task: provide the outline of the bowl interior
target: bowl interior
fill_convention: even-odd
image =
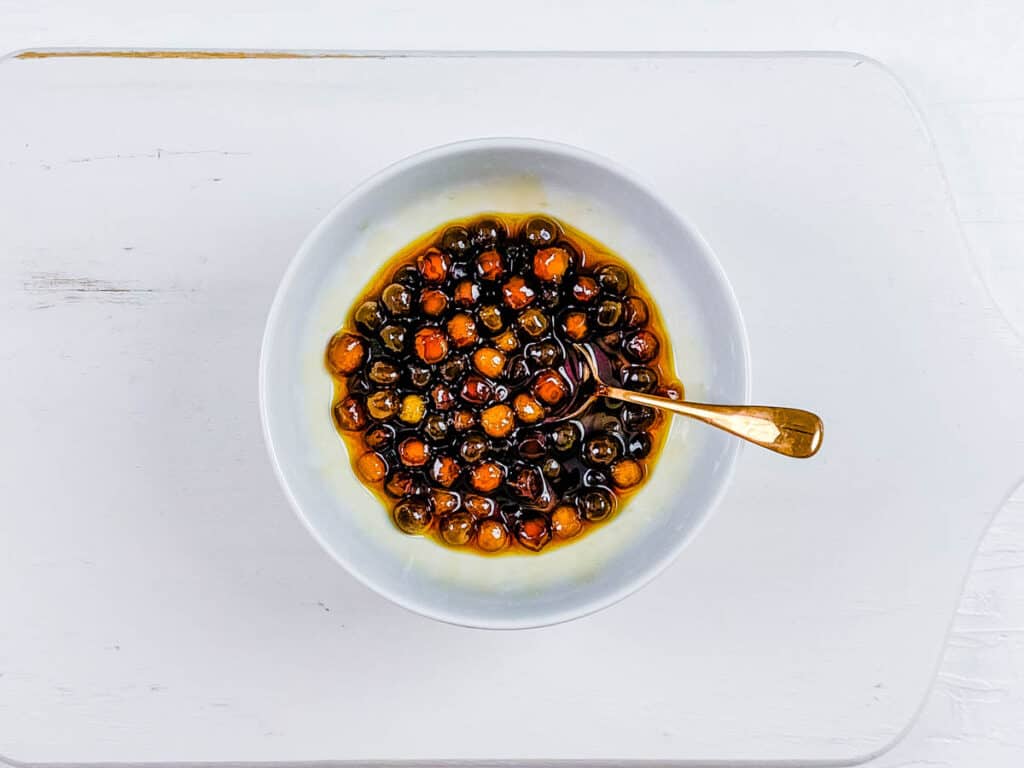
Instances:
[[[492,558],[446,549],[432,542],[398,533],[379,501],[356,480],[330,418],[331,382],[322,364],[323,346],[381,264],[409,241],[449,219],[487,211],[551,213],[601,241],[633,265],[660,310],[670,337],[676,369],[691,400],[746,402],[750,390],[746,336],[731,288],[712,254],[696,233],[645,187],[607,161],[571,147],[530,140],[478,140],[429,150],[392,166],[357,188],[308,237],[282,281],[268,320],[261,360],[261,407],[269,450],[285,491],[300,518],[328,552],[365,584],[407,608],[446,621],[473,626],[505,628],[543,625],[577,617],[610,604],[643,585],[669,563],[710,512],[727,484],[740,443],[734,438],[680,418],[674,419],[664,448],[647,482],[615,518],[578,542],[538,556],[514,555]]]

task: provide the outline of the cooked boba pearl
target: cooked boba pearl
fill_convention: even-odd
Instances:
[[[598,412],[590,415],[587,419],[588,433],[593,434],[601,432],[608,433],[621,436],[623,430],[622,425],[617,415],[613,413]]]
[[[395,429],[391,426],[387,424],[379,424],[370,428],[364,433],[363,440],[366,446],[377,451],[381,451],[389,447],[393,444],[395,437]]]
[[[507,354],[514,351],[519,348],[520,344],[518,337],[514,329],[507,329],[494,338],[492,342],[497,349]]]
[[[506,231],[503,224],[493,219],[481,219],[470,227],[470,239],[473,246],[479,249],[484,249],[493,248],[500,244],[506,236]]]
[[[550,541],[551,535],[548,521],[541,515],[530,515],[523,518],[519,523],[516,529],[516,538],[522,546],[532,551],[539,551]]]
[[[401,372],[398,366],[393,362],[389,360],[376,360],[370,364],[369,370],[367,375],[370,380],[376,384],[383,386],[391,386],[397,384],[401,376]]]
[[[645,301],[639,297],[635,296],[631,296],[626,301],[624,307],[624,321],[627,326],[633,328],[638,328],[646,324],[649,318],[649,310]]]
[[[647,457],[650,453],[653,447],[653,442],[651,436],[647,432],[639,433],[631,437],[627,445],[627,452],[629,456],[635,459],[642,459]]]
[[[398,451],[400,461],[406,466],[411,467],[422,467],[429,461],[431,452],[429,446],[419,438],[411,437],[405,439],[399,444]]]
[[[462,459],[468,463],[473,463],[480,460],[487,453],[488,447],[488,442],[484,435],[477,432],[471,432],[464,438],[459,447],[459,453]]]
[[[448,411],[456,405],[456,397],[453,391],[448,387],[442,384],[438,384],[433,387],[430,392],[432,404],[438,411]]]
[[[623,349],[627,356],[637,362],[644,363],[652,361],[657,356],[659,349],[659,343],[656,337],[648,331],[641,330],[627,337],[623,345]]]
[[[573,449],[580,438],[581,434],[581,430],[572,422],[562,422],[553,426],[550,433],[551,443],[556,450],[564,453]]]
[[[531,373],[528,363],[523,357],[515,357],[507,363],[505,370],[505,377],[508,382],[514,385],[519,385],[523,383],[530,377]]]
[[[423,429],[425,436],[430,440],[436,442],[443,442],[449,437],[451,430],[451,425],[448,419],[442,414],[435,413],[430,415],[425,419]]]
[[[520,422],[527,424],[533,424],[544,418],[545,414],[545,410],[541,403],[533,397],[526,393],[519,393],[515,397],[513,405],[516,416]]]
[[[552,369],[547,369],[537,374],[532,387],[534,394],[544,403],[548,405],[555,405],[561,402],[568,393],[568,385],[564,378],[556,371]]]
[[[372,418],[379,420],[384,420],[396,415],[400,409],[401,401],[397,393],[393,390],[380,390],[369,395],[366,399],[366,407],[367,411]]]
[[[431,466],[430,471],[431,478],[437,483],[447,489],[456,483],[461,474],[462,468],[456,460],[449,456],[440,456],[435,458]]]
[[[493,334],[502,331],[505,326],[505,322],[500,307],[493,305],[484,305],[478,312],[478,319],[481,325]]]
[[[342,375],[351,374],[361,367],[366,357],[366,346],[360,337],[347,333],[338,333],[333,336],[328,346],[327,355],[327,364],[335,374]]]
[[[480,286],[472,281],[467,279],[462,279],[455,287],[453,294],[453,299],[455,304],[462,307],[474,307],[479,300],[481,293]]]
[[[544,436],[541,432],[532,430],[528,431],[523,430],[517,436],[516,451],[518,455],[525,459],[532,461],[540,460],[546,453],[546,446],[547,442]]]
[[[446,544],[453,546],[463,546],[469,543],[473,535],[474,521],[470,513],[462,512],[449,515],[441,519],[438,526],[439,534]]]
[[[438,373],[443,380],[449,383],[456,383],[465,374],[469,367],[468,359],[463,355],[450,356],[438,368]]]
[[[657,373],[651,368],[641,365],[631,365],[623,369],[620,376],[622,384],[625,388],[640,392],[648,393],[652,392],[657,388],[659,381]]]
[[[541,311],[534,308],[526,310],[518,316],[517,323],[523,332],[532,337],[537,337],[542,335],[548,330],[549,324],[548,317]]]
[[[498,404],[485,409],[481,414],[481,425],[486,433],[492,437],[506,437],[513,429],[515,425],[514,413],[511,408],[503,404]]]
[[[505,261],[501,254],[495,250],[487,250],[480,254],[476,260],[476,272],[480,279],[490,282],[496,281],[506,274],[506,268]]]
[[[581,304],[588,304],[594,300],[599,294],[599,287],[597,281],[590,277],[585,275],[581,275],[576,278],[573,284],[571,293],[575,301]]]
[[[360,372],[350,375],[347,379],[348,393],[353,394],[367,395],[374,388],[370,381]]]
[[[448,275],[451,263],[450,258],[447,254],[431,247],[417,257],[417,267],[424,281],[431,284],[436,284],[444,282]]]
[[[598,283],[602,289],[611,294],[616,295],[622,295],[628,290],[629,284],[629,277],[627,272],[620,266],[613,264],[606,264],[597,270],[596,277]]]
[[[541,281],[559,283],[564,277],[572,262],[572,257],[568,250],[562,247],[548,247],[539,249],[534,256],[533,263],[533,273]]]
[[[395,271],[392,277],[392,282],[414,289],[420,286],[421,282],[420,276],[415,266],[408,264],[400,267]]]
[[[559,235],[559,227],[552,221],[544,217],[534,217],[527,221],[523,228],[522,234],[525,241],[535,248],[543,248],[554,244]]]
[[[483,518],[491,516],[495,513],[496,507],[496,503],[490,498],[476,494],[466,494],[463,504],[466,510],[476,518]]]
[[[426,402],[422,396],[415,394],[407,394],[402,399],[398,417],[403,422],[410,425],[417,425],[423,418],[426,411]]]
[[[436,488],[431,490],[430,495],[430,502],[433,513],[441,516],[450,514],[456,511],[462,503],[458,493]]]
[[[496,462],[490,461],[485,461],[478,464],[470,470],[470,485],[476,490],[481,493],[489,493],[494,491],[504,482],[505,476],[505,472],[502,466]]]
[[[551,527],[555,536],[561,539],[573,538],[582,531],[583,525],[580,513],[574,504],[564,503],[555,508],[551,518]]]
[[[468,375],[460,391],[460,396],[462,400],[472,405],[480,406],[489,402],[493,393],[493,387],[487,380],[476,374]]]
[[[595,322],[598,327],[602,329],[610,329],[616,327],[622,318],[623,308],[622,302],[615,299],[607,299],[601,301],[597,306],[595,314]]]
[[[385,322],[385,313],[380,303],[373,300],[368,300],[361,303],[354,314],[354,320],[358,328],[366,333],[372,333],[378,330]]]
[[[472,247],[469,234],[465,227],[459,226],[452,226],[445,230],[441,239],[441,248],[454,257],[459,257],[468,253]]]
[[[615,462],[611,467],[610,473],[612,480],[616,487],[625,489],[633,487],[639,484],[643,478],[643,469],[639,462],[633,459],[622,459]]]
[[[556,309],[561,302],[562,296],[558,285],[548,283],[542,285],[538,294],[538,301],[544,307],[550,310]]]
[[[523,466],[516,469],[510,478],[509,484],[514,493],[523,501],[529,503],[536,503],[544,492],[545,486],[541,471],[536,466]]]
[[[448,334],[455,346],[461,348],[474,345],[479,338],[479,333],[474,318],[469,313],[457,313],[448,321],[447,328]]]
[[[600,343],[605,347],[605,349],[613,352],[620,347],[624,336],[621,330],[617,330],[612,332],[604,334],[600,339]]]
[[[473,364],[477,371],[487,377],[495,379],[502,374],[506,361],[506,355],[496,348],[483,347],[476,350],[473,355]]]
[[[406,286],[400,283],[392,283],[383,290],[381,296],[381,300],[388,311],[394,316],[403,316],[407,315],[411,312],[414,302],[414,296],[411,290]]]
[[[612,513],[614,509],[614,503],[611,495],[607,490],[600,488],[592,488],[582,493],[579,500],[579,506],[583,515],[588,521],[597,522],[607,519]]]
[[[518,275],[515,275],[506,280],[502,287],[502,294],[504,303],[509,307],[515,310],[519,310],[525,308],[535,300],[536,296],[536,291],[532,288],[528,282]]]
[[[524,348],[524,352],[527,358],[538,368],[551,368],[558,364],[562,361],[562,351],[558,345],[552,341],[531,342]]]
[[[385,489],[388,494],[394,497],[404,497],[414,494],[418,489],[418,485],[416,480],[411,473],[405,470],[399,470],[392,473],[388,478],[385,484]]]
[[[477,424],[477,417],[474,411],[468,410],[457,410],[452,417],[452,427],[459,432],[463,432],[471,428]]]
[[[444,359],[448,353],[448,340],[440,329],[428,326],[420,329],[415,333],[414,345],[417,356],[425,363],[429,365],[437,363]]]
[[[375,483],[382,481],[386,476],[388,469],[387,463],[381,455],[375,452],[371,451],[361,455],[357,461],[357,470],[361,477],[368,482]]]
[[[501,521],[494,519],[486,519],[481,521],[478,525],[477,537],[476,541],[480,549],[486,552],[496,552],[507,546],[509,539],[509,534],[507,529]]]
[[[616,439],[607,434],[597,434],[584,442],[582,455],[585,461],[593,466],[608,466],[620,455],[620,445]]]
[[[379,333],[379,337],[386,348],[392,352],[396,353],[400,353],[404,352],[406,344],[406,333],[405,328],[399,325],[390,324],[382,327]]]
[[[432,515],[428,505],[424,501],[414,498],[400,500],[393,510],[393,518],[398,528],[409,535],[421,535],[429,529],[432,521]]]
[[[622,409],[621,420],[624,427],[630,431],[642,431],[651,427],[655,422],[657,415],[655,409],[646,406],[633,404],[624,404]]]
[[[448,305],[448,296],[442,291],[435,289],[429,289],[421,292],[419,300],[420,309],[426,314],[432,317],[439,317],[444,313]]]
[[[358,431],[364,429],[368,421],[366,409],[361,397],[350,395],[337,403],[334,408],[335,420],[339,428],[344,431]]]
[[[424,389],[430,384],[432,377],[432,372],[430,367],[416,362],[410,362],[405,365],[405,377],[410,386],[417,389]]]
[[[581,311],[569,311],[564,314],[562,318],[562,328],[566,337],[572,341],[578,342],[586,340],[590,333],[589,323],[586,313]]]
[[[544,461],[542,468],[543,474],[550,479],[555,479],[559,477],[562,471],[562,466],[557,459],[550,457]]]

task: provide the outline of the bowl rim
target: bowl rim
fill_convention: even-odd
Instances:
[[[509,619],[484,617],[468,612],[432,605],[380,584],[357,564],[340,555],[303,511],[284,471],[273,440],[267,406],[268,357],[280,316],[285,310],[285,297],[314,245],[351,203],[366,192],[395,178],[417,166],[457,154],[495,150],[529,150],[555,154],[593,165],[621,178],[657,202],[693,240],[718,284],[736,329],[744,402],[751,402],[751,359],[748,332],[735,291],[723,267],[705,239],[686,217],[667,204],[651,186],[627,168],[599,154],[566,143],[537,138],[497,136],[465,139],[425,148],[389,164],[361,181],[347,192],[306,236],[290,261],[279,282],[266,317],[258,361],[258,401],[264,443],[278,482],[295,516],[324,551],[357,581],[372,591],[412,613],[460,627],[503,630],[536,628],[555,625],[587,616],[614,605],[649,584],[666,570],[709,520],[730,486],[745,443],[740,438],[726,456],[727,465],[702,514],[663,554],[612,590],[572,607],[553,611],[543,609]]]

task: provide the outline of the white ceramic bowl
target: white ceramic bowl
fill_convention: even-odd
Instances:
[[[605,159],[569,146],[525,139],[484,139],[433,148],[388,167],[352,191],[307,238],[283,278],[268,317],[260,366],[260,403],[266,440],[278,477],[297,515],[323,547],[355,577],[382,595],[411,610],[448,622],[484,628],[523,628],[570,620],[612,604],[649,582],[675,558],[722,496],[731,474],[741,441],[684,419],[674,418],[665,447],[648,481],[615,518],[574,544],[545,553],[489,558],[441,547],[432,541],[399,533],[379,501],[356,480],[330,417],[331,383],[322,363],[324,346],[381,263],[410,241],[444,221],[484,211],[547,212],[592,235],[631,263],[658,304],[669,334],[678,372],[690,399],[734,403],[749,400],[749,363],[746,335],[733,292],[719,264],[700,236],[643,184]]]

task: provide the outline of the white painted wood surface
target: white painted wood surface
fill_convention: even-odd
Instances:
[[[478,5],[469,2],[433,3],[428,8],[392,2],[341,7],[299,2],[281,8],[253,2],[224,2],[211,11],[209,4],[189,1],[142,6],[115,0],[78,7],[67,3],[0,1],[0,49],[61,45],[371,48],[514,47],[602,49],[781,49],[834,48],[859,50],[884,60],[912,87],[934,135],[971,250],[1002,310],[1018,330],[1024,328],[1024,271],[1020,256],[1024,243],[1024,163],[1020,73],[1024,68],[1019,5],[1014,2],[871,2],[775,3],[770,10],[755,2],[630,3],[628,15],[612,2],[581,15],[571,2],[558,6],[525,0],[499,23],[474,25],[470,42],[459,19],[478,19]],[[1007,504],[992,527],[966,591],[938,681],[920,722],[893,752],[877,761],[879,765],[1017,766],[1024,757],[1024,680],[1022,662],[1024,517],[1020,500]]]
[[[301,61],[8,60],[0,71],[0,86],[17,108],[0,129],[8,165],[3,201],[5,343],[12,367],[4,399],[6,539],[13,543],[0,584],[12,629],[0,639],[0,653],[18,661],[0,703],[10,733],[1,751],[28,761],[530,757],[846,761],[882,750],[909,724],[931,677],[968,560],[990,515],[1021,471],[1024,412],[1011,409],[1024,383],[1024,349],[990,307],[963,252],[930,146],[900,86],[882,69],[856,56],[622,57],[375,57]],[[427,145],[502,132],[578,143],[631,166],[698,224],[730,274],[752,336],[755,400],[804,402],[828,415],[831,441],[813,463],[784,462],[764,452],[746,451],[722,507],[666,576],[616,608],[569,625],[517,635],[486,635],[438,625],[386,606],[318,558],[274,490],[256,428],[249,359],[277,278],[302,235],[343,190],[391,160]],[[536,687],[520,675],[553,645],[574,647],[581,663]],[[559,95],[561,121],[488,98],[490,92],[527,95],[538,81]],[[532,717],[519,725],[520,742],[494,741],[494,711],[559,711],[563,730]],[[489,675],[449,674],[407,652],[412,637],[430,660],[450,654]],[[642,129],[604,119],[606,99],[646,117]],[[649,702],[642,715],[604,720],[627,701]],[[334,636],[320,634],[319,600],[333,611]],[[898,443],[877,437],[894,422],[909,427]],[[388,740],[392,718],[403,723],[405,742]],[[1004,413],[998,430],[984,418],[992,407]],[[458,740],[446,737],[452,721],[462,723]],[[983,382],[986,405],[971,399]]]

